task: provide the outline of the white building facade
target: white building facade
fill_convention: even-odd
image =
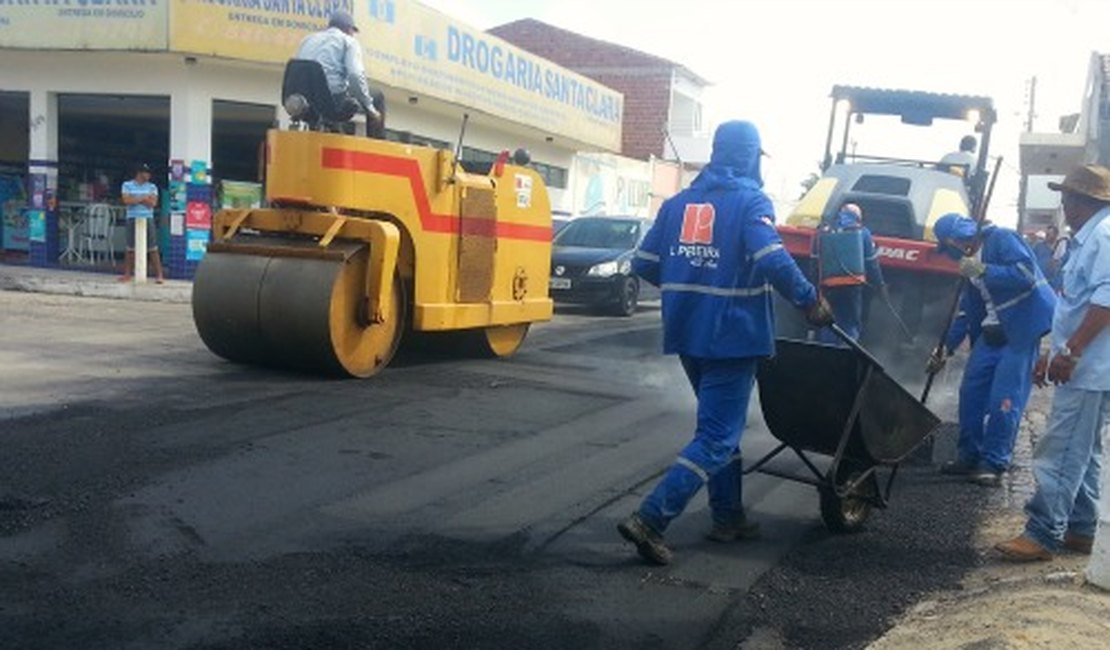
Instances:
[[[1039,230],[1050,224],[1063,227],[1063,217],[1060,205],[1060,193],[1047,189],[1047,182],[1060,181],[1072,167],[1082,164],[1110,165],[1110,123],[1110,55],[1092,51],[1082,93],[1082,100],[1077,113],[1059,118],[1059,131],[1022,133],[1019,140],[1021,172],[1026,181],[1022,211],[1024,230]]]
[[[462,160],[484,163],[502,151],[525,147],[548,184],[554,207],[569,201],[568,186],[576,152],[615,152],[621,144],[622,95],[411,0],[46,0],[34,5],[0,2],[0,193],[5,212],[3,247],[10,254],[25,247],[29,264],[57,266],[75,234],[66,230],[66,210],[98,202],[118,204],[118,188],[135,162],[147,162],[155,171],[154,181],[164,190],[175,160],[192,169],[204,169],[215,209],[221,181],[257,182],[264,132],[287,119],[279,105],[283,67],[305,34],[325,27],[330,11],[341,7],[355,15],[369,78],[386,96],[388,139],[449,148],[457,146],[464,114],[468,116]],[[185,236],[171,216],[179,207],[163,202],[163,238]],[[176,275],[188,277],[194,264],[168,259]],[[165,238],[170,254],[184,250]]]

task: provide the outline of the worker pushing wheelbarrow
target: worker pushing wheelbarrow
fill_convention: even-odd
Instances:
[[[874,507],[886,507],[899,464],[930,436],[941,420],[886,373],[878,361],[835,324],[831,329],[848,347],[837,347],[814,342],[783,339],[776,340],[777,355],[759,362],[757,376],[761,408],[768,428],[780,444],[744,470],[745,474],[757,472],[814,485],[819,489],[821,517],[833,532],[850,532],[860,528]],[[770,462],[788,449],[801,459],[808,473],[799,473],[780,468]],[[824,471],[814,458],[815,454],[832,457]],[[881,486],[879,469],[889,470]]]
[[[833,532],[850,532],[860,528],[874,507],[886,507],[899,464],[930,436],[941,422],[925,405],[936,371],[931,371],[920,399],[915,398],[884,371],[880,363],[840,326],[834,324],[827,327],[846,347],[786,339],[776,339],[776,355],[760,362],[757,371],[761,408],[770,432],[781,444],[744,470],[744,474],[759,472],[815,485],[819,492],[821,517]],[[796,453],[810,474],[797,474],[768,464],[787,449]],[[979,205],[978,221],[981,225],[1002,161],[998,158],[985,198]],[[955,316],[962,285],[957,290],[936,350],[942,349],[949,325]],[[821,470],[811,456],[816,455],[831,456],[827,469]],[[884,485],[880,485],[879,469],[889,470]],[[811,401],[801,405],[796,396],[805,395]],[[853,266],[862,271],[862,263]]]

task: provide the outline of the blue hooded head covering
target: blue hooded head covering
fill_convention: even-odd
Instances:
[[[699,189],[714,189],[718,188],[737,189],[744,187],[752,189],[760,189],[763,185],[760,167],[760,160],[762,153],[761,142],[758,130],[751,122],[735,120],[722,123],[715,131],[710,162],[702,171],[692,185]]]
[[[938,242],[937,251],[957,260],[964,256],[964,251],[948,246],[944,240],[953,240],[970,243],[975,239],[978,232],[978,227],[975,221],[958,213],[948,213],[938,219],[933,228],[934,234]]]

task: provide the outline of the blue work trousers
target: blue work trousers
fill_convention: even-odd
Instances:
[[[1110,392],[1070,388],[1066,384],[1056,387],[1047,430],[1034,448],[1033,469],[1037,489],[1025,507],[1027,517],[1026,534],[1047,549],[1057,550],[1066,532],[1086,537],[1095,536],[1098,514],[1102,437],[1110,427]]]
[[[864,297],[864,286],[847,286],[843,287],[825,288],[823,293],[831,308],[836,324],[842,328],[852,339],[858,340],[861,334]],[[847,345],[829,328],[821,328],[818,332],[817,338],[819,342],[845,347]]]
[[[995,471],[1004,471],[1009,468],[1016,436],[1032,384],[1032,372],[1038,350],[1038,341],[1022,346],[1008,344],[996,347],[988,345],[980,336],[974,344],[963,377],[959,394],[959,419],[960,431],[958,443],[959,460],[964,463]]]
[[[644,521],[656,531],[662,533],[674,518],[681,514],[704,483],[708,483],[709,501],[714,521],[723,524],[736,523],[744,518],[741,487],[743,466],[739,460],[739,443],[744,426],[757,363],[755,358],[731,359],[702,359],[681,355],[680,360],[697,397],[697,426],[693,439],[680,453],[675,462],[640,506],[639,512]]]

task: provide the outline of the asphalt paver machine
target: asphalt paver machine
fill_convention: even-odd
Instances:
[[[956,264],[935,251],[934,222],[946,213],[955,212],[975,217],[983,211],[989,172],[987,168],[992,129],[998,118],[990,97],[836,85],[831,92],[831,109],[820,175],[778,229],[786,247],[811,277],[815,277],[813,242],[819,226],[833,218],[843,203],[852,202],[862,207],[864,223],[873,234],[892,301],[891,305],[870,304],[862,341],[875,347],[904,342],[931,345],[934,334],[942,328],[949,300],[959,279]],[[940,130],[930,128],[946,124],[953,129],[961,124],[978,135],[977,162],[968,168],[955,168],[941,163],[941,159],[906,156],[910,139],[930,138]],[[880,150],[859,151],[854,132],[873,120],[890,124],[884,138],[865,144]],[[801,338],[807,326],[789,309],[780,309],[780,335]],[[957,143],[937,136],[933,140],[937,153],[954,149]]]

